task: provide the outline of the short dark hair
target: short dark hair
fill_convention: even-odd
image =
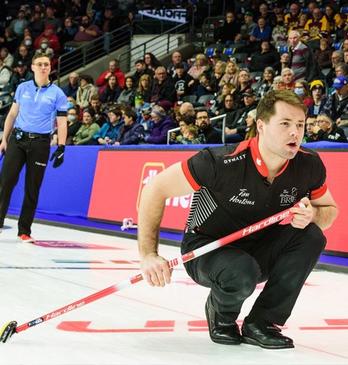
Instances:
[[[144,66],[145,62],[143,59],[139,59],[134,62],[135,65],[139,63],[143,64]]]
[[[135,123],[137,117],[135,111],[131,108],[125,108],[124,111],[124,115],[126,115],[128,117],[132,118]]]

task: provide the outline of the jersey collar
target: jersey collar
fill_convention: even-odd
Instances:
[[[261,156],[258,145],[258,137],[255,137],[251,139],[250,146],[251,153],[255,166],[258,171],[263,177],[267,178],[269,174],[268,169],[266,165]],[[289,163],[288,159],[281,169],[277,174],[276,177],[280,175],[280,174],[284,172]]]

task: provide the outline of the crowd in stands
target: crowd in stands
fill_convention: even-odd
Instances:
[[[215,43],[185,61],[180,51],[173,51],[170,64],[162,64],[153,53],[145,53],[143,58],[136,61],[132,71],[125,75],[120,68],[117,59],[111,59],[107,68],[94,81],[91,75],[70,73],[68,84],[62,88],[69,100],[68,115],[68,143],[76,145],[93,145],[166,144],[208,144],[237,142],[256,136],[256,107],[259,99],[271,89],[286,89],[294,91],[308,107],[308,118],[304,142],[327,141],[346,142],[348,134],[348,27],[347,16],[342,3],[329,1],[319,3],[312,1],[300,4],[296,2],[283,5],[279,2],[266,3],[259,1],[241,0],[233,2],[234,9],[226,11],[224,23],[215,29]],[[114,26],[120,26],[120,19],[111,20],[115,13],[111,8],[98,9],[95,2],[86,2],[86,8],[76,8],[63,11],[56,5],[69,2],[51,0],[46,7],[36,5],[32,8],[20,8],[16,17],[4,30],[0,40],[0,88],[9,87],[11,96],[19,83],[33,77],[30,68],[31,56],[38,48],[50,54],[53,64],[56,56],[64,51],[64,41],[85,41]],[[52,144],[57,143],[57,137],[53,135]]]

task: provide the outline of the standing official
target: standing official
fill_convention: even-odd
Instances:
[[[34,79],[20,84],[16,91],[13,103],[5,121],[3,137],[0,146],[1,155],[5,154],[0,177],[0,230],[3,225],[10,201],[12,191],[18,180],[20,172],[26,164],[25,187],[25,194],[18,223],[18,238],[23,242],[35,242],[31,235],[31,228],[38,200],[40,188],[49,157],[50,147],[50,137],[57,119],[58,135],[58,147],[51,157],[54,167],[60,166],[63,162],[67,129],[67,98],[61,89],[50,82],[49,76],[51,69],[50,58],[40,53],[34,56],[32,60],[32,70],[34,74]]]

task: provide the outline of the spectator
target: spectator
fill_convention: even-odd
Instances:
[[[137,102],[137,104],[150,103],[152,90],[151,77],[147,74],[145,74],[140,77],[137,89],[136,90],[135,95],[134,97]]]
[[[153,53],[147,52],[144,56],[144,61],[146,65],[147,69],[151,70],[154,72],[160,66],[162,66],[160,62]]]
[[[176,91],[177,99],[181,101],[183,97],[190,94],[191,88],[193,86],[194,82],[193,78],[185,71],[185,69],[184,65],[180,63],[175,65],[175,71],[173,80],[175,89]]]
[[[254,21],[253,18],[253,13],[249,11],[246,11],[244,15],[244,21],[241,26],[240,29],[240,33],[236,35],[235,40],[236,42],[243,43],[246,45],[250,44],[249,43],[250,37],[252,34],[257,25]]]
[[[101,126],[106,122],[107,118],[107,117],[104,112],[102,107],[102,103],[101,102],[98,94],[95,94],[91,96],[88,108],[89,109],[93,112],[94,112],[94,119],[96,123],[100,126]]]
[[[28,51],[28,49],[23,42],[19,46],[18,50],[16,51],[14,55],[14,59],[13,64],[17,66],[19,61],[26,65],[29,68],[31,64],[32,60],[33,53]]]
[[[329,72],[327,74],[325,78],[326,83],[328,87],[331,87],[333,83],[333,81],[336,77],[335,67],[339,64],[343,62],[344,60],[343,56],[343,52],[340,50],[336,51],[333,51],[331,57],[331,68]]]
[[[173,79],[176,73],[176,66],[179,65],[183,67],[184,69],[184,71],[188,71],[189,67],[187,63],[184,61],[183,60],[182,54],[178,51],[174,51],[176,52],[173,52],[171,57],[171,61],[167,67],[167,72]]]
[[[271,67],[265,67],[262,78],[261,79],[258,83],[255,88],[257,97],[260,98],[264,96],[269,90],[271,90],[275,75],[275,70]]]
[[[145,142],[152,144],[167,144],[167,131],[176,127],[176,125],[170,116],[166,115],[165,109],[157,105],[152,108],[151,114],[151,118],[154,124],[152,130],[151,128],[150,134],[145,137]]]
[[[183,121],[182,120],[178,126],[182,127],[182,124],[185,124],[185,127],[181,128],[181,130],[181,134],[177,136],[174,142],[174,143],[179,144],[201,144],[205,143],[205,139],[203,134],[199,134],[199,131],[197,126],[192,124],[186,125]]]
[[[46,13],[44,18],[45,20],[45,29],[48,26],[52,27],[53,31],[54,32],[59,33],[61,30],[62,25],[60,19],[56,18],[54,8],[50,6],[47,6],[45,12]]]
[[[225,20],[222,26],[216,29],[215,36],[214,34],[215,42],[220,43],[221,43],[227,47],[234,43],[236,39],[240,39],[240,29],[241,27],[238,20],[236,19],[235,14],[231,11],[227,11],[225,16]]]
[[[221,132],[220,132],[211,125],[211,122],[208,113],[207,109],[201,107],[196,110],[196,119],[195,123],[196,125],[199,129],[199,133],[204,135],[205,141],[205,143],[210,144],[220,144],[222,143]]]
[[[15,92],[19,84],[23,82],[28,81],[33,79],[33,73],[29,70],[28,69],[27,65],[22,62],[23,61],[18,61],[14,68],[14,71],[11,77],[10,84],[10,90],[12,94]]]
[[[161,66],[156,69],[155,74],[155,78],[152,87],[151,97],[151,101],[157,104],[163,101],[169,103],[172,107],[176,99],[176,91],[172,80],[167,74],[165,67]]]
[[[14,57],[10,54],[8,49],[6,47],[2,47],[0,50],[0,57],[2,60],[4,65],[5,65],[10,68],[11,68],[14,62]]]
[[[294,93],[299,96],[307,107],[308,108],[313,105],[313,100],[310,94],[308,84],[306,80],[298,80],[295,82],[294,89]]]
[[[214,92],[218,92],[220,83],[225,72],[226,67],[226,63],[220,60],[218,60],[215,64],[214,66],[213,73],[211,80],[211,84]]]
[[[118,85],[116,76],[112,75],[108,78],[108,79],[106,87],[102,87],[100,94],[100,101],[103,103],[117,102],[118,99],[121,93],[121,89]]]
[[[74,98],[75,100],[77,96],[77,92],[79,85],[79,74],[76,72],[71,72],[69,75],[68,79],[68,83],[66,86],[62,87],[62,89],[66,96],[70,97],[69,96]]]
[[[304,142],[307,143],[317,141],[318,137],[318,136],[315,132],[314,134],[314,129],[317,125],[316,117],[314,116],[307,116],[305,124],[306,124],[306,128],[304,136]]]
[[[114,145],[136,145],[140,143],[143,139],[145,134],[144,129],[142,125],[136,122],[136,113],[130,108],[126,108],[123,113],[124,121],[124,125],[121,127],[120,132]]]
[[[281,54],[280,59],[280,71],[281,71],[285,68],[289,68],[290,64],[290,57],[289,53],[285,52]]]
[[[136,108],[140,106],[140,103],[137,104],[139,105],[135,105],[135,93],[134,82],[132,77],[128,76],[125,81],[125,86],[124,90],[122,90],[117,100],[117,103],[122,104],[134,106],[134,104]],[[142,101],[141,104],[143,103]]]
[[[81,127],[81,123],[79,120],[79,116],[78,109],[75,107],[71,107],[73,108],[68,108],[67,115],[67,121],[68,125],[67,136],[66,145],[72,145],[73,143],[73,139],[80,128]],[[58,141],[57,132],[57,130],[52,136],[51,144],[52,146],[57,145]]]
[[[224,95],[222,99],[222,107],[218,109],[217,113],[215,114],[219,115],[222,115],[231,112],[235,109],[234,102],[234,98],[233,94],[226,94],[228,95]]]
[[[54,67],[54,63],[52,62],[54,57],[54,51],[53,49],[49,47],[49,42],[47,38],[41,38],[41,44],[40,42],[39,47],[35,52],[35,54],[43,54],[49,58],[51,59],[52,67],[53,69]]]
[[[112,7],[106,7],[104,10],[102,26],[102,29],[103,33],[112,32],[118,28],[122,25],[119,18],[115,16],[116,12]]]
[[[24,29],[28,26],[29,22],[25,17],[25,13],[23,9],[20,9],[18,12],[17,17],[13,20],[11,22],[9,26],[9,28],[18,39],[20,39],[23,37]]]
[[[139,84],[139,81],[142,75],[149,75],[151,79],[152,78],[154,74],[154,71],[150,69],[148,69],[146,65],[144,60],[140,59],[135,62],[135,71],[133,75],[132,75],[134,82],[135,86]]]
[[[347,139],[344,132],[342,128],[338,127],[328,115],[324,114],[319,114],[317,118],[317,125],[313,129],[314,134],[317,134],[318,138],[316,139],[319,141],[344,142],[346,143]]]
[[[283,14],[277,14],[276,17],[276,24],[274,28],[272,30],[272,40],[275,48],[278,49],[278,47],[283,47],[287,45],[287,35],[288,31],[287,28],[284,23],[284,19]]]
[[[64,45],[68,42],[69,42],[73,41],[75,36],[78,31],[78,25],[74,22],[72,17],[70,16],[69,16],[64,19],[64,24],[62,30],[60,34],[60,38],[62,45]]]
[[[249,67],[251,72],[263,72],[264,69],[269,66],[276,70],[280,70],[280,57],[278,52],[271,45],[269,41],[261,41],[261,47],[260,51],[256,52],[257,53],[252,54]]]
[[[281,72],[281,76],[283,84],[283,89],[292,90],[294,89],[295,85],[295,79],[294,81],[295,74],[293,70],[289,68],[283,68]]]
[[[91,23],[90,17],[88,15],[84,15],[81,19],[81,22],[77,32],[75,35],[74,40],[76,42],[87,42],[91,41],[95,39],[101,35],[101,31],[97,25]]]
[[[271,90],[283,90],[285,89],[285,85],[281,76],[275,76],[273,80],[273,81],[272,85]]]
[[[17,49],[19,41],[18,40],[13,32],[10,27],[5,28],[5,29],[3,37],[0,37],[0,46],[2,47],[6,47],[12,54]]]
[[[265,19],[261,17],[257,20],[257,25],[254,29],[251,36],[250,37],[250,42],[254,44],[254,48],[252,49],[257,49],[259,44],[263,41],[270,41],[272,37],[272,30],[271,26],[267,24]]]
[[[316,44],[319,43],[319,39],[328,37],[328,36],[330,32],[329,24],[325,15],[324,17],[320,9],[321,8],[316,7],[318,8],[313,9],[312,16],[307,22],[305,26],[305,30],[308,32],[309,38],[309,42],[314,43],[312,42],[317,42],[311,46],[317,47]]]
[[[79,106],[79,107],[83,109],[87,107],[89,103],[92,96],[98,93],[97,88],[94,86],[92,77],[88,75],[80,75],[80,84],[77,90],[76,99],[76,101]]]
[[[197,54],[195,58],[195,61],[193,65],[189,68],[188,73],[194,80],[198,80],[200,75],[204,72],[208,71],[209,67],[208,65],[208,61],[207,57],[203,54]]]
[[[262,2],[259,6],[259,12],[258,16],[263,18],[264,19],[265,19],[267,25],[269,25],[272,29],[276,24],[276,18],[274,12],[270,11],[269,10],[268,5],[264,2]]]
[[[29,28],[31,32],[31,34],[34,39],[38,37],[44,31],[45,25],[45,24],[43,20],[41,12],[36,12],[36,10],[33,14],[33,15],[29,24]]]
[[[257,134],[256,115],[256,109],[251,109],[247,114],[246,121],[245,140],[248,140],[256,136]]]
[[[94,111],[93,111],[89,109],[84,109],[83,112],[82,124],[78,131],[77,131],[75,136],[73,137],[73,141],[74,145],[86,145],[93,144],[93,136],[98,132],[100,128],[98,124],[96,122],[95,124],[94,115]]]
[[[238,77],[238,85],[236,90],[234,91],[235,101],[236,108],[239,108],[244,107],[244,95],[243,95],[246,91],[251,89],[251,86],[252,82],[250,73],[248,69],[246,68],[245,68],[240,70]]]
[[[202,96],[211,95],[212,95],[213,92],[212,89],[208,75],[205,73],[203,73],[199,78],[199,83],[196,89],[195,94],[197,96],[198,100],[198,102],[200,102],[199,100]]]
[[[188,102],[185,102],[181,104],[179,108],[179,113],[183,119],[188,119],[192,118],[192,120],[194,120],[193,117],[195,117],[196,113],[192,103]]]
[[[329,44],[329,42],[327,38],[321,38],[319,42],[319,49],[315,50],[315,57],[321,70],[332,67],[331,66],[331,58],[333,50],[332,49]]]
[[[42,48],[42,46],[43,42],[47,42],[48,44],[46,48],[48,47],[53,49],[54,53],[57,54],[60,52],[61,47],[59,39],[57,35],[55,34],[54,25],[47,24],[43,33],[42,33],[35,39],[34,46],[37,49]]]
[[[105,144],[111,145],[115,143],[118,137],[121,128],[124,124],[122,117],[122,112],[120,108],[114,108],[109,109],[108,114],[108,119],[101,128],[93,137],[97,144],[102,145],[107,145]]]
[[[9,82],[12,74],[12,70],[7,66],[6,66],[1,58],[0,59],[0,91],[10,90],[8,89],[9,85]]]
[[[298,31],[293,30],[289,32],[288,40],[290,47],[290,66],[294,72],[294,80],[304,79],[310,82],[315,79],[319,78],[319,68],[317,63],[310,48],[306,45],[300,41],[300,35]]]
[[[310,90],[313,101],[313,103],[308,109],[308,115],[317,117],[316,116],[321,113],[326,102],[325,92],[325,88],[323,82],[320,80],[314,80],[310,85]]]
[[[348,76],[339,76],[334,79],[333,87],[336,91],[329,96],[323,108],[324,114],[328,115],[339,127],[347,129],[348,127]]]
[[[112,75],[116,76],[117,81],[120,88],[124,88],[125,84],[125,76],[124,74],[119,67],[119,61],[116,59],[114,59],[109,61],[109,65],[107,70],[101,73],[98,77],[96,81],[96,84],[98,87],[102,87],[107,85],[108,78]]]
[[[225,84],[233,84],[236,88],[238,84],[239,71],[239,68],[235,59],[230,59],[226,64],[225,72],[219,84],[220,87],[224,85]]]

